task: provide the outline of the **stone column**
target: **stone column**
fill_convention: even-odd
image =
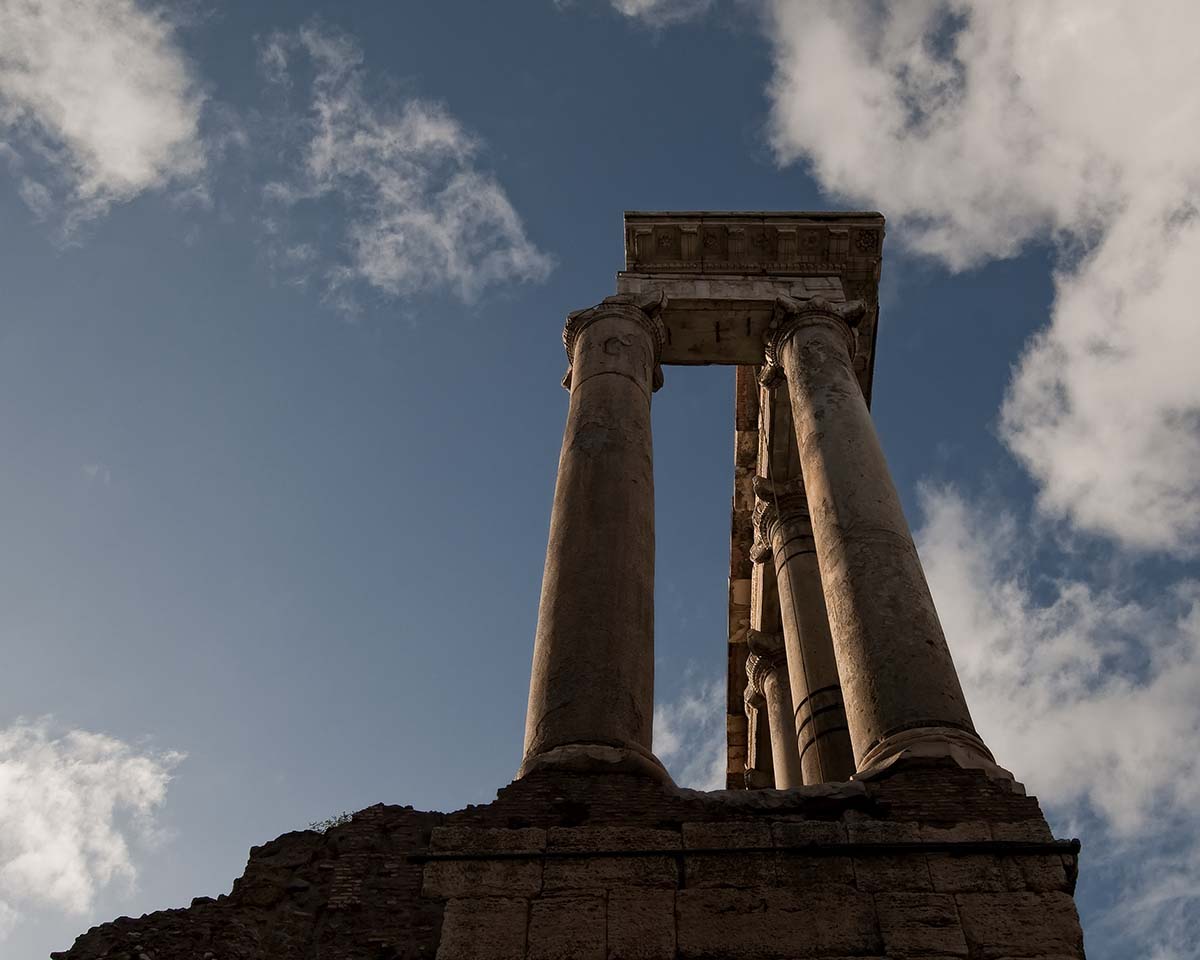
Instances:
[[[649,299],[620,294],[568,317],[563,336],[570,366],[563,383],[570,391],[569,409],[558,471],[535,642],[521,777],[541,767],[636,772],[670,779],[651,751],[654,674],[653,627],[654,559],[654,501],[651,432],[651,394],[663,381],[658,361],[666,332],[659,318],[665,299],[660,293]]]
[[[861,303],[836,304],[818,298],[802,301],[780,296],[768,334],[764,376],[769,382],[781,371],[786,376],[823,587],[859,777],[875,775],[902,757],[949,757],[963,766],[984,768],[993,777],[1011,779],[1011,774],[995,765],[993,757],[975,731],[910,532],[852,364],[856,343],[854,326],[865,310]]]
[[[791,693],[795,707],[793,725],[804,783],[809,784],[849,780],[856,770],[820,575],[805,491],[801,479],[774,484],[761,476],[753,481],[757,501],[754,516],[756,539],[751,556],[757,561],[773,560]]]
[[[774,788],[775,784],[771,752],[770,728],[765,697],[755,689],[752,684],[747,683],[743,697],[745,714],[747,718],[747,758],[743,784],[746,789],[757,789]]]
[[[787,658],[782,637],[778,634],[767,634],[751,629],[747,638],[751,653],[747,661],[748,688],[765,702],[770,737],[775,784],[779,790],[803,785],[800,758],[794,733],[794,712],[787,670]]]

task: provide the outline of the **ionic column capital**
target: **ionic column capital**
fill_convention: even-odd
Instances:
[[[594,322],[615,317],[625,318],[641,326],[650,336],[653,361],[653,376],[652,389],[656,391],[663,385],[663,373],[659,362],[666,339],[666,329],[660,315],[667,303],[666,293],[661,290],[650,294],[619,294],[607,297],[596,305],[569,313],[565,323],[562,337],[568,360],[568,369],[562,381],[564,388],[570,388],[576,343],[584,330]]]
[[[862,301],[832,302],[820,297],[802,300],[780,295],[775,301],[772,318],[765,336],[765,358],[759,382],[770,387],[783,378],[784,372],[780,359],[781,352],[787,341],[803,328],[815,326],[831,327],[844,339],[849,357],[853,358],[857,346],[856,326],[865,314],[865,306]]]
[[[780,524],[799,521],[808,522],[810,515],[803,479],[798,477],[783,481],[773,481],[765,477],[756,477],[752,480],[756,503],[752,516],[754,532],[754,541],[749,552],[753,562],[763,562],[772,556],[772,539]]]
[[[763,702],[766,697],[766,682],[775,671],[781,668],[786,672],[787,661],[783,635],[776,633],[766,633],[752,629],[748,633],[748,644],[751,655],[747,658],[746,669],[748,682],[747,693],[748,702],[752,693],[757,704]]]

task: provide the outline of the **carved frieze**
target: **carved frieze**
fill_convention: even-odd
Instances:
[[[712,212],[658,213],[626,212],[626,272],[760,274],[820,273],[877,275],[885,224],[879,213],[724,213]]]

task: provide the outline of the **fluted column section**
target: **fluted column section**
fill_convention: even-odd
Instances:
[[[902,757],[949,757],[964,766],[981,767],[996,777],[1012,778],[995,764],[991,754],[976,734],[917,553],[851,361],[856,345],[854,325],[863,313],[863,305],[780,297],[768,335],[766,376],[769,380],[781,368],[786,376],[823,586],[859,777],[876,774]]]
[[[568,317],[563,337],[570,365],[564,384],[570,391],[570,403],[557,477],[535,643],[521,776],[543,767],[644,773],[666,779],[666,773],[651,751],[654,673],[653,628],[654,556],[654,501],[651,432],[651,394],[661,384],[660,353],[666,332],[659,317],[665,299],[617,295]]]
[[[774,564],[791,694],[794,705],[793,728],[804,784],[849,780],[856,768],[850,739],[804,486],[799,478],[777,484],[760,476],[753,481],[757,501],[754,516],[756,540],[751,557],[760,562],[770,559]]]
[[[779,634],[767,634],[751,629],[748,638],[750,653],[746,666],[749,689],[765,703],[771,743],[773,768],[776,788],[783,789],[800,786],[804,783],[794,730],[792,696],[788,677],[787,660],[783,639]]]

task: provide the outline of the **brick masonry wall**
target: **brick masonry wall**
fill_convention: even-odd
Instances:
[[[1036,800],[1012,793],[981,774],[952,767],[921,767],[875,782],[825,785],[790,791],[694,792],[629,778],[540,773],[501,789],[495,802],[445,815],[379,804],[324,834],[293,832],[252,851],[245,872],[228,895],[91,929],[56,960],[292,960],[588,960],[796,960],[803,957],[998,960],[1083,958],[1082,937],[1072,897],[1076,871],[1075,849],[1053,841]]]

